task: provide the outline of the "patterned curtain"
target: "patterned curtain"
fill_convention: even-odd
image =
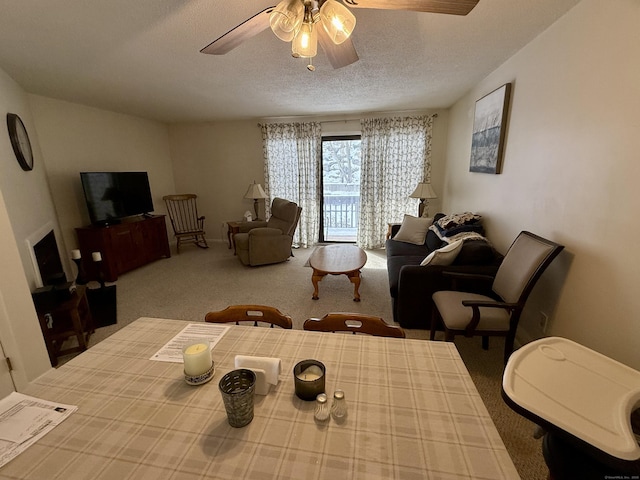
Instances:
[[[434,116],[427,116],[361,119],[361,142],[362,154],[360,200],[360,216],[357,242],[360,247],[370,249],[383,247],[387,231],[387,222],[400,222],[405,213],[417,216],[416,200],[408,198],[419,182],[430,181],[432,128]]]
[[[302,208],[300,221],[294,237],[294,245],[308,247],[317,243],[320,221],[320,203],[321,127],[319,123],[272,124],[261,125],[265,163],[264,169],[265,181],[265,190],[269,198],[268,207],[275,196],[295,202]]]

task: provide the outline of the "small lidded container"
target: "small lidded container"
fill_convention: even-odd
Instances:
[[[331,415],[337,420],[342,419],[347,416],[347,406],[343,390],[335,390],[334,395],[333,402],[331,408]]]
[[[323,422],[329,419],[331,412],[329,404],[327,395],[325,393],[317,394],[316,400],[316,404],[315,408],[314,417],[318,422]]]

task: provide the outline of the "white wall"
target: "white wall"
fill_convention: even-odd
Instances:
[[[90,223],[79,174],[82,171],[148,171],[155,213],[167,213],[161,196],[174,193],[173,171],[170,155],[168,128],[166,124],[35,95],[30,95],[29,100],[47,169],[49,182],[65,245],[64,259],[68,262],[69,251],[77,246],[77,240],[74,229]]]
[[[614,5],[597,0],[583,0],[551,27],[490,75],[451,109],[444,197],[446,211],[474,210],[486,216],[489,237],[503,253],[520,230],[529,230],[565,245],[567,250],[557,259],[534,292],[533,302],[521,324],[520,335],[526,339],[543,335],[538,326],[539,311],[546,308],[552,316],[548,334],[565,336],[640,370],[640,297],[636,291],[640,281],[640,223],[636,220],[640,205],[640,194],[638,190],[640,139],[640,4],[635,0],[617,0]],[[506,82],[514,82],[502,175],[489,175],[468,172],[475,100]]]

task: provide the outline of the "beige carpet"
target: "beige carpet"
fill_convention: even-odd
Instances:
[[[348,311],[378,315],[390,322],[392,317],[384,250],[367,252],[368,260],[362,271],[362,280],[360,288],[361,302],[353,302],[353,286],[346,276],[327,276],[319,283],[319,300],[312,300],[311,269],[305,265],[313,249],[294,249],[295,256],[285,263],[252,268],[243,266],[223,242],[210,242],[211,247],[207,251],[186,245],[180,254],[161,260],[121,276],[117,281],[118,324],[98,329],[89,342],[93,345],[141,316],[201,321],[209,310],[221,310],[231,304],[262,304],[274,306],[293,317],[294,328],[301,329],[305,318],[320,317],[329,311]],[[542,457],[540,440],[532,438],[534,425],[515,413],[505,405],[500,395],[503,343],[501,339],[492,339],[489,351],[480,349],[480,339],[456,338],[456,344],[522,478],[529,480],[546,479],[547,471]],[[428,330],[406,330],[408,338],[428,339]]]

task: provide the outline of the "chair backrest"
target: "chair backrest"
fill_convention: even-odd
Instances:
[[[201,231],[203,227],[198,214],[197,205],[197,195],[193,194],[178,194],[174,195],[163,196],[172,226],[175,234],[180,234]]]
[[[267,223],[268,227],[280,229],[285,235],[293,236],[302,210],[296,203],[280,198],[275,197],[273,200],[271,207],[271,216]]]
[[[501,297],[505,302],[518,304],[522,308],[528,296],[543,272],[564,247],[558,244],[526,231],[522,231],[511,245],[498,270],[492,286],[493,291]]]
[[[261,305],[232,305],[220,311],[206,313],[205,322],[216,323],[234,323],[239,326],[241,321],[249,321],[253,322],[254,326],[258,326],[258,322],[270,324],[271,329],[275,325],[287,329],[292,329],[293,322],[291,317],[282,313],[277,309],[273,307]]]
[[[379,317],[356,313],[330,313],[320,318],[310,318],[305,321],[303,325],[303,330],[330,332],[347,332],[368,334],[376,336],[405,338],[405,333],[403,329],[399,327],[387,324],[383,319]]]

